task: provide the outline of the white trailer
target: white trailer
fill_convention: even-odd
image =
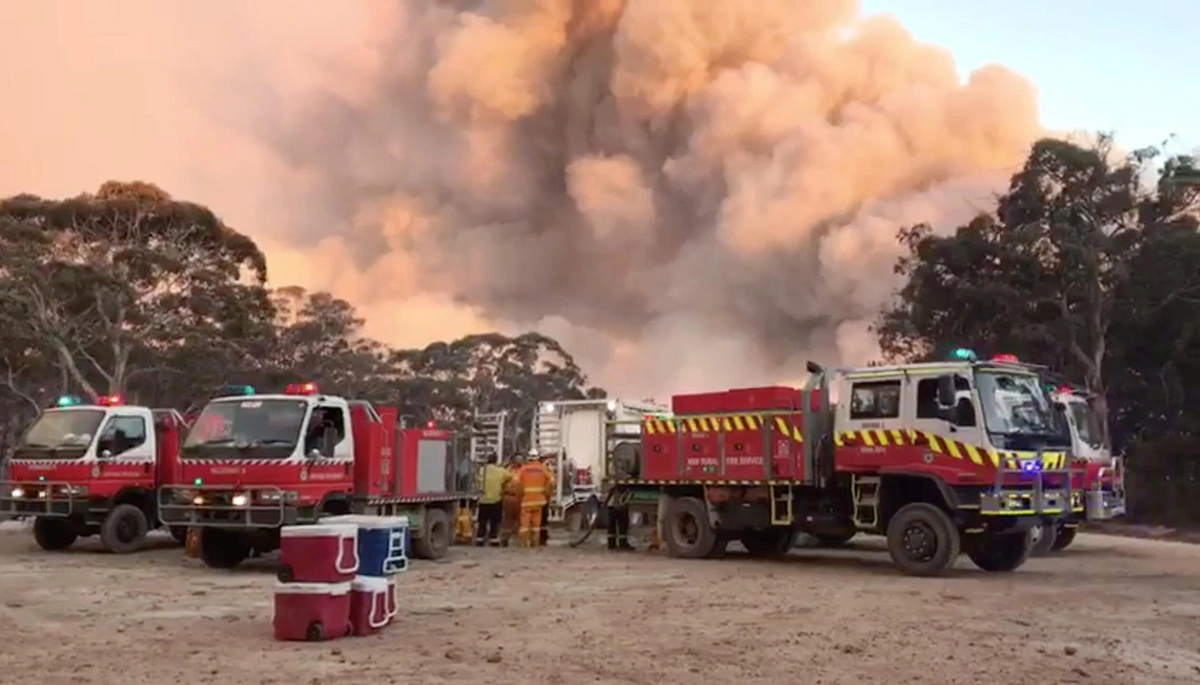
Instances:
[[[672,414],[668,406],[649,401],[630,401],[610,399],[553,401],[540,403],[535,414],[531,431],[533,452],[540,457],[549,457],[555,477],[555,487],[550,499],[549,522],[567,522],[570,529],[578,530],[588,523],[591,516],[600,514],[599,492],[611,439],[640,440],[642,418],[647,416],[668,417]],[[610,423],[614,426],[611,434],[606,430]]]

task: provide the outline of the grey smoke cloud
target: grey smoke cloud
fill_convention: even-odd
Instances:
[[[159,48],[167,74],[188,74],[176,102],[206,116],[204,136],[222,140],[183,165],[226,170],[225,189],[210,181],[205,199],[221,210],[221,195],[233,196],[281,274],[351,297],[371,318],[371,333],[403,342],[479,326],[536,327],[563,340],[600,382],[622,391],[643,393],[789,380],[801,375],[805,358],[860,364],[876,352],[867,327],[896,285],[891,273],[897,228],[920,220],[949,225],[985,205],[1040,132],[1034,91],[1026,81],[1001,67],[986,67],[961,82],[948,53],[916,42],[892,18],[859,16],[856,2],[841,0],[484,0],[335,3],[256,3],[184,3],[168,13],[187,33]]]

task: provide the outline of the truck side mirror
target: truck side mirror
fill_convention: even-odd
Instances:
[[[937,395],[937,399],[939,406],[948,408],[956,406],[956,389],[954,375],[943,375],[938,377]]]
[[[971,400],[966,398],[962,398],[958,402],[955,408],[955,425],[962,427],[974,427],[976,424],[976,416],[974,406]]]
[[[319,443],[319,450],[322,455],[329,458],[333,458],[338,439],[337,432],[331,426],[322,431]]]

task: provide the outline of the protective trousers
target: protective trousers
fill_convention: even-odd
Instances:
[[[528,504],[522,501],[520,513],[519,546],[526,547],[537,547],[541,534],[542,524],[543,502]]]
[[[633,548],[629,541],[628,534],[630,519],[629,508],[625,506],[609,506],[608,513],[607,547],[611,550],[619,549],[626,550]]]
[[[506,495],[502,501],[502,519],[500,537],[502,546],[507,546],[512,538],[517,537],[521,515],[521,506],[520,497],[510,495]]]

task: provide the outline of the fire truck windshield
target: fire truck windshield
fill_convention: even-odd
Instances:
[[[1094,448],[1099,448],[1103,446],[1103,442],[1098,437],[1100,432],[1095,416],[1086,400],[1080,399],[1072,399],[1067,401],[1067,408],[1071,413],[1077,434],[1081,442]]]
[[[16,447],[13,454],[14,458],[61,459],[77,459],[85,454],[105,415],[104,410],[94,409],[47,410],[28,429]]]
[[[302,424],[307,412],[308,404],[303,400],[247,398],[243,400],[219,401],[208,404],[197,418],[183,447],[183,453],[190,458],[229,458],[237,456],[253,456],[257,458],[284,458],[292,454],[299,438]]]
[[[995,446],[1002,449],[1034,449],[1038,447],[1069,447],[1069,439],[1065,437],[1055,421],[1050,401],[1037,377],[1033,375],[991,370],[980,370],[975,376],[987,430]]]

